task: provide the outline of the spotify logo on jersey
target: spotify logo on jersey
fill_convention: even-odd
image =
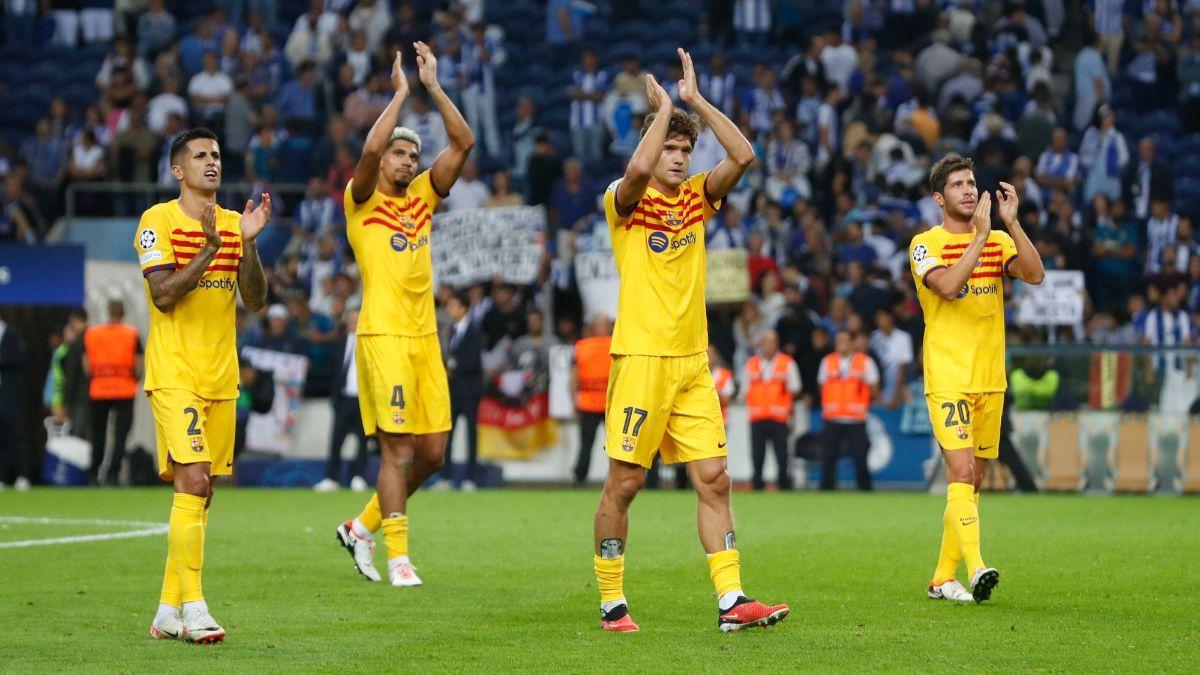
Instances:
[[[392,247],[395,251],[402,252],[408,247],[408,239],[403,233],[396,233],[391,238],[390,242]]]
[[[656,253],[660,253],[666,250],[669,244],[669,237],[664,233],[660,231],[655,231],[649,236],[648,241],[649,248]]]

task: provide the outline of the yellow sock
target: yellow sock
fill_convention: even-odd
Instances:
[[[624,557],[610,558],[603,558],[597,555],[594,558],[594,567],[602,602],[610,602],[624,598],[623,581]]]
[[[376,532],[380,529],[382,522],[382,516],[377,493],[375,493],[359,515],[357,519],[371,532]]]
[[[953,529],[959,541],[961,554],[966,563],[968,573],[972,574],[984,566],[980,550],[980,531],[978,510],[974,497],[974,486],[967,483],[949,483],[947,490],[947,504],[944,516],[944,525]]]
[[[710,576],[714,584],[717,596],[721,597],[730,592],[742,590],[742,586],[740,578],[740,558],[737,549],[728,549],[710,555],[707,560],[710,571]]]
[[[169,550],[167,558],[162,587],[160,595],[160,603],[170,605],[176,607],[181,607],[181,596],[179,576],[175,567],[175,560]]]
[[[961,552],[960,543],[953,528],[943,518],[943,534],[937,564],[932,582],[933,585],[940,585],[955,578],[958,565],[961,560]]]
[[[408,555],[408,519],[405,514],[393,517],[382,519],[382,527],[384,534],[388,557],[390,559]]]
[[[175,493],[169,524],[168,539],[169,557],[173,562],[178,581],[179,599],[182,603],[198,601],[203,599],[201,576],[203,561],[204,535],[204,510],[205,498],[187,494]]]

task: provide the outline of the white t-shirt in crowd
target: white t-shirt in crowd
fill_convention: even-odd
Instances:
[[[215,73],[200,72],[189,81],[188,92],[189,96],[196,96],[205,98],[228,97],[234,89],[232,80],[224,73],[219,71]],[[198,110],[203,113],[218,113],[224,110],[225,103],[198,104]]]
[[[479,180],[467,181],[460,179],[451,189],[449,196],[445,199],[446,209],[449,212],[482,208],[490,196],[490,192],[486,184]]]

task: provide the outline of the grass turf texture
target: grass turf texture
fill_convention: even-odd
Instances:
[[[486,491],[476,494],[422,493],[413,501],[411,551],[426,586],[400,590],[362,580],[334,539],[334,526],[357,511],[365,495],[300,491],[219,489],[209,523],[204,581],[209,607],[230,633],[224,645],[198,646],[152,640],[145,636],[156,606],[165,554],[165,536],[0,550],[0,662],[8,673],[50,670],[159,671],[272,671],[442,669],[457,671],[559,671],[944,670],[1195,671],[1200,668],[1200,581],[1194,572],[1200,555],[1200,499],[983,495],[982,514],[985,559],[1003,572],[991,603],[966,606],[924,598],[939,543],[944,498],[920,494],[735,494],[744,582],[753,598],[791,604],[792,616],[774,628],[727,635],[717,631],[714,594],[695,533],[694,498],[686,493],[646,492],[634,503],[624,586],[641,633],[614,636],[600,631],[591,555],[591,525],[597,491]],[[0,515],[165,522],[171,500],[168,489],[10,492],[0,493]],[[0,542],[114,531],[110,526],[18,526],[0,528]],[[377,564],[385,570],[381,537]]]

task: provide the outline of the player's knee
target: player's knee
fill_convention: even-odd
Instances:
[[[724,466],[715,466],[710,468],[707,467],[696,473],[696,489],[703,496],[715,498],[723,498],[728,497],[731,487],[731,480]]]
[[[191,465],[176,465],[174,484],[176,492],[195,496],[211,500],[212,489],[209,475],[207,470],[203,470],[200,464]]]
[[[641,472],[627,472],[619,476],[610,476],[610,480],[606,482],[606,491],[611,499],[623,507],[628,507],[645,484],[645,471]]]
[[[975,484],[976,480],[973,466],[968,465],[956,465],[947,467],[947,481],[950,483],[962,483]]]

